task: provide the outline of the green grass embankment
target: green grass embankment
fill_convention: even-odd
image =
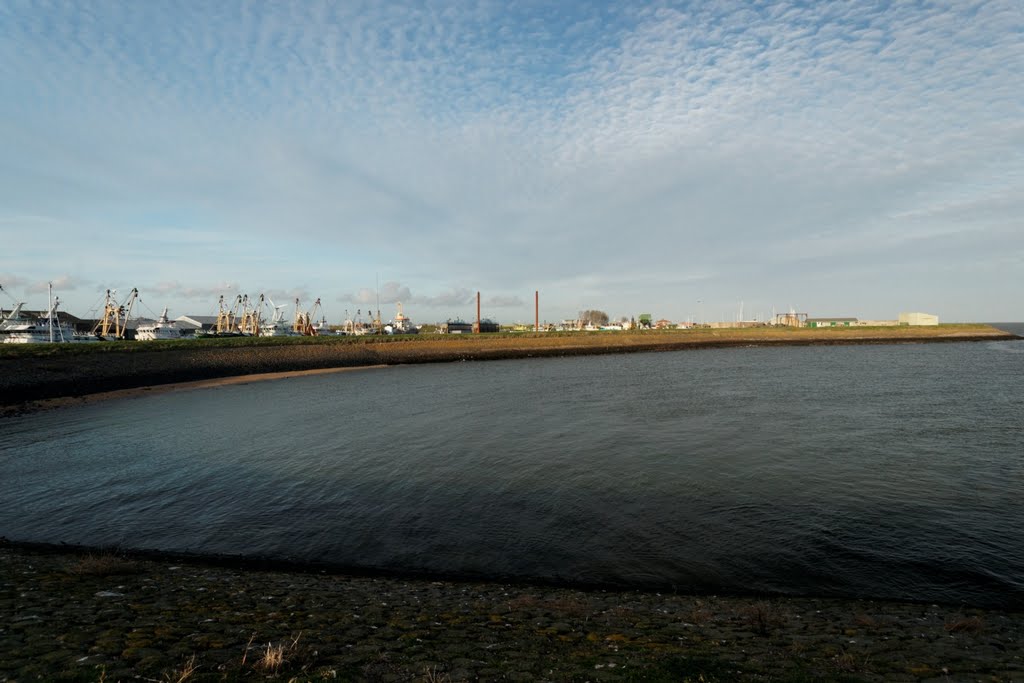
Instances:
[[[926,328],[894,327],[865,327],[806,329],[782,328],[710,329],[622,332],[508,333],[477,335],[422,335],[371,337],[230,338],[147,342],[102,342],[86,344],[0,344],[0,405],[14,405],[42,399],[80,396],[116,390],[252,374],[400,364],[677,350],[711,347],[904,343],[1013,339],[1011,335],[986,325],[964,324]]]

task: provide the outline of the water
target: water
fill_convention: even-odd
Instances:
[[[894,598],[1024,607],[1024,341],[949,344],[737,349],[398,367],[163,394],[0,419],[0,535],[12,539],[287,558],[351,567],[681,590]]]

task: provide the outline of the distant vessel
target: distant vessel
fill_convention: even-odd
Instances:
[[[7,331],[15,326],[29,322],[31,319],[23,316],[21,312],[24,302],[17,302],[11,312],[5,316],[0,312],[0,333]]]
[[[143,341],[181,339],[181,330],[177,328],[176,321],[169,320],[167,314],[169,310],[165,307],[157,321],[143,325],[138,326],[136,330],[136,340]]]
[[[97,322],[92,331],[92,336],[100,340],[122,340],[126,338],[128,327],[128,322],[134,302],[138,299],[138,290],[133,288],[124,303],[118,304],[113,297],[113,291],[108,289],[106,293],[104,311],[103,315]]]
[[[412,324],[411,319],[404,315],[402,304],[398,301],[397,305],[397,312],[394,318],[384,329],[387,334],[417,334],[419,330]]]
[[[248,295],[242,296],[242,311],[238,326],[238,330],[245,336],[260,336],[262,331],[262,310],[264,302],[264,295],[261,293],[255,304],[250,305]]]
[[[321,311],[321,300],[317,298],[311,311],[303,312],[300,311],[300,302],[297,297],[295,301],[296,312],[295,319],[292,330],[296,333],[303,336],[317,336],[321,334],[332,334],[329,327],[326,322],[326,318],[317,323],[313,322],[318,312]]]
[[[281,336],[300,336],[300,333],[293,330],[293,326],[285,320],[284,310],[287,305],[275,305],[272,300],[268,299],[274,311],[271,320],[268,324],[261,327],[259,332],[260,336],[272,337]]]
[[[326,316],[323,316],[320,321],[311,325],[312,334],[315,336],[334,335],[341,334],[331,328],[327,321]]]
[[[49,306],[47,314],[34,319],[25,317],[21,313],[23,303],[19,302],[8,316],[0,324],[0,333],[3,337],[3,343],[65,343],[95,341],[96,337],[77,335],[71,326],[59,320],[56,310],[59,305],[59,298],[54,298],[52,294],[52,286],[48,284],[48,294]]]
[[[197,338],[224,337],[237,337],[242,336],[236,321],[238,314],[238,309],[242,302],[242,295],[237,295],[233,308],[229,309],[224,306],[224,296],[220,295],[218,302],[218,312],[214,329],[208,330],[197,330],[194,335]]]

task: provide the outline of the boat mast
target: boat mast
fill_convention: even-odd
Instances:
[[[218,302],[218,313],[216,327],[216,331],[218,334],[224,331],[226,315],[224,304],[224,296],[220,295]]]
[[[380,296],[379,273],[376,276],[376,294],[377,312],[375,324],[375,333],[380,334],[383,332],[383,328],[381,319],[380,302]]]
[[[52,290],[52,283],[48,281],[48,301],[49,311],[48,315],[49,319],[49,342],[54,343],[54,330],[53,326],[54,322],[54,316]]]
[[[123,323],[121,325],[117,339],[125,339],[126,337],[128,326],[128,322],[135,302],[138,297],[138,292],[137,288],[133,288],[129,295],[126,306],[121,306],[124,313]]]

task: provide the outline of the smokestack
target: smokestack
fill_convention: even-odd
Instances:
[[[480,302],[480,292],[478,291],[476,296],[477,310],[477,320],[476,331],[478,334],[481,330],[481,325]]]
[[[535,331],[539,331],[539,290],[535,290]]]

